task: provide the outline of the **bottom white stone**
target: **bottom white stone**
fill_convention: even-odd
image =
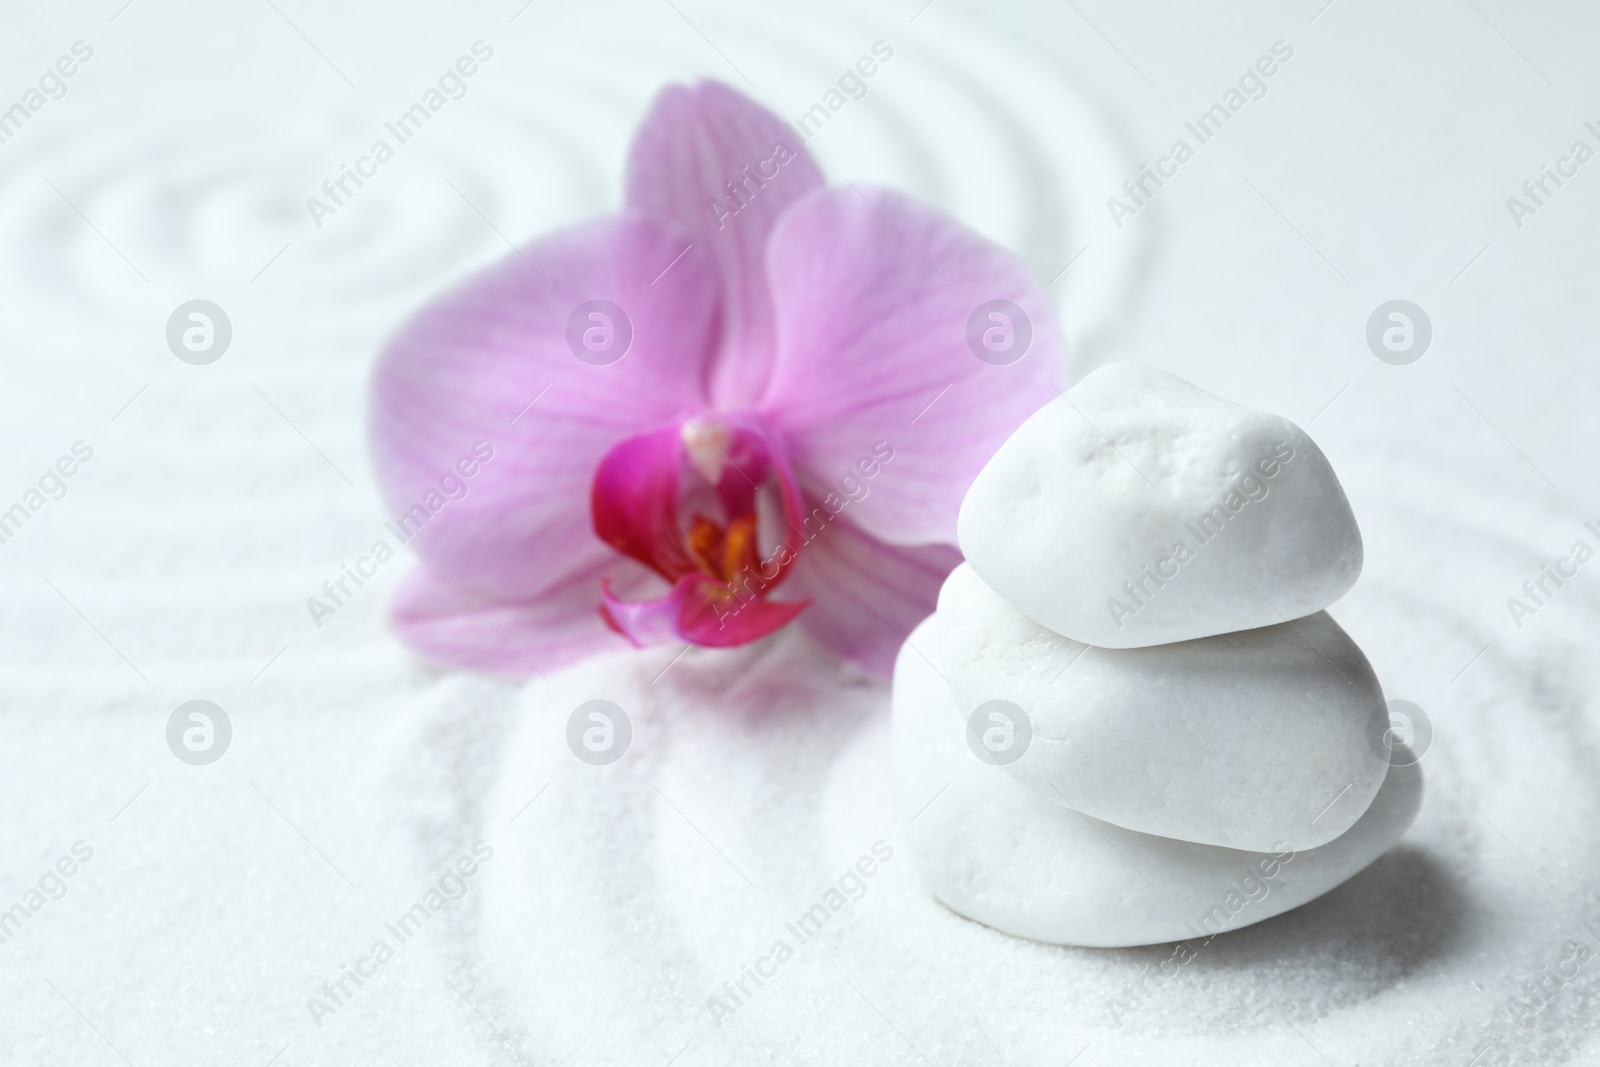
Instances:
[[[1204,937],[1264,920],[1317,898],[1358,873],[1395,844],[1415,818],[1422,798],[1422,774],[1417,766],[1392,766],[1372,805],[1350,830],[1327,844],[1300,852],[1254,853],[1147,835],[1102,822],[1028,791],[1001,768],[980,761],[966,745],[966,726],[944,679],[934,665],[938,647],[931,617],[915,630],[898,656],[893,683],[893,722],[900,802],[915,863],[926,886],[951,910],[1004,932],[1042,942],[1100,947],[1123,947]]]

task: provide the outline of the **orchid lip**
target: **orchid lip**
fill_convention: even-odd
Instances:
[[[807,604],[769,599],[799,555],[798,520],[803,508],[799,488],[778,442],[753,416],[687,420],[621,441],[600,461],[590,493],[595,533],[611,547],[645,565],[673,586],[665,596],[649,601],[621,601],[605,585],[600,613],[606,624],[639,646],[673,639],[720,647],[757,639],[789,623]],[[784,531],[783,539],[770,554],[760,551],[760,496],[766,487],[776,488]],[[681,504],[691,496],[700,505],[716,504],[717,519],[697,508],[684,523]],[[697,480],[686,485],[685,472],[692,472]]]

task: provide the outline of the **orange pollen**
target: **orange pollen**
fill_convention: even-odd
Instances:
[[[754,514],[741,516],[731,521],[726,528],[703,515],[696,514],[691,522],[686,539],[688,548],[702,572],[736,587],[744,580],[742,575],[760,572],[762,565],[756,543],[757,520]]]
[[[736,577],[744,570],[759,571],[761,564],[756,543],[756,515],[750,514],[733,520],[726,531],[723,546],[723,578],[734,585]]]
[[[701,571],[715,577],[719,577],[719,563],[723,552],[724,532],[722,527],[704,515],[696,514],[691,522],[687,535],[687,546]]]

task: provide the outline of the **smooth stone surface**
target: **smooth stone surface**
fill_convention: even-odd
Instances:
[[[1370,808],[1346,834],[1319,848],[1263,854],[1189,843],[1123,829],[1045,799],[973,755],[964,739],[965,725],[945,682],[926,657],[937,653],[931,619],[915,630],[897,660],[893,686],[893,726],[901,811],[916,867],[929,890],[953,911],[1006,933],[1043,942],[1100,947],[1122,947],[1194,938],[1251,925],[1315,899],[1355,875],[1394,845],[1414,820],[1422,798],[1422,774],[1417,766],[1393,766]]]
[[[964,555],[991,586],[1044,626],[1084,643],[1113,648],[1140,647],[1265,626],[1311,614],[1336,601],[1356,580],[1364,558],[1360,533],[1345,494],[1322,451],[1289,420],[1219,399],[1164,371],[1134,363],[1103,366],[1026,420],[977,476],[959,512],[958,539]]]
[[[1255,851],[1314,848],[1342,835],[1364,812],[1384,780],[1389,761],[1373,744],[1390,726],[1380,682],[1359,647],[1325,612],[1277,626],[1148,648],[1119,650],[1088,647],[1041,627],[990,589],[968,564],[954,570],[941,590],[936,617],[938,660],[962,715],[969,716],[989,700],[1009,700],[1029,718],[1033,734],[1021,756],[1004,768],[1040,796],[1128,829],[1212,845]]]

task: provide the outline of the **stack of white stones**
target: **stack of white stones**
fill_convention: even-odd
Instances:
[[[1271,917],[1321,895],[1362,870],[1398,840],[1421,805],[1421,774],[1402,747],[1391,757],[1385,699],[1365,655],[1323,609],[1352,587],[1362,564],[1362,543],[1349,503],[1325,456],[1300,428],[1280,417],[1231,404],[1153,367],[1117,364],[1097,371],[1029,419],[998,451],[964,498],[957,534],[966,559],[942,588],[936,613],[912,634],[895,665],[894,724],[901,802],[916,863],[931,892],[956,912],[1005,932],[1049,943],[1121,947],[1202,937]]]

